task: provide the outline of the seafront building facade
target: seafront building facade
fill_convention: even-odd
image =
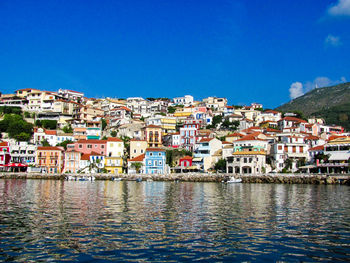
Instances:
[[[315,118],[301,119],[292,113],[283,113],[273,110],[264,110],[263,105],[256,103],[246,106],[230,106],[226,98],[210,97],[197,101],[190,95],[172,99],[132,97],[125,99],[102,98],[104,99],[86,98],[82,92],[62,89],[56,92],[36,89],[19,89],[13,94],[0,94],[0,106],[16,107],[25,113],[25,119],[35,125],[30,141],[17,141],[6,133],[2,134],[0,158],[0,167],[6,168],[16,164],[50,173],[104,172],[113,174],[124,173],[168,173],[178,167],[186,167],[185,171],[210,172],[215,171],[217,162],[225,161],[227,173],[248,173],[257,174],[267,172],[294,172],[307,170],[315,172],[324,171],[345,173],[349,171],[348,134],[342,127],[327,125],[324,120]],[[46,127],[39,122],[55,122],[54,126]]]

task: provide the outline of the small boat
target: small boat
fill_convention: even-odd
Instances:
[[[112,177],[112,179],[110,180],[115,181],[121,181],[123,179],[121,178]]]
[[[142,182],[142,178],[138,178],[137,177],[136,182]]]
[[[243,179],[239,178],[230,177],[230,179],[226,182],[229,183],[240,183],[243,181],[241,180]]]

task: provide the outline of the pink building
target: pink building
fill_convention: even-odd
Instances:
[[[105,155],[106,154],[107,142],[106,140],[99,140],[92,139],[88,140],[81,140],[77,141],[74,145],[74,150],[80,152],[84,154],[91,154],[91,152],[94,152],[101,155]]]

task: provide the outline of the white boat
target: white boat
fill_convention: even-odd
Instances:
[[[240,183],[243,181],[241,180],[243,179],[239,178],[230,177],[230,179],[226,182],[229,183]]]

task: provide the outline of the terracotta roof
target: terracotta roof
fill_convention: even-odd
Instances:
[[[209,142],[214,139],[212,138],[202,138],[199,142],[200,143],[205,142]]]
[[[160,151],[165,152],[165,150],[161,148],[148,148],[145,150],[149,152],[150,151]]]
[[[8,142],[0,142],[0,146],[8,146]]]
[[[288,121],[292,121],[302,123],[306,123],[308,122],[304,120],[299,118],[293,117],[285,117],[282,119],[278,121],[280,121],[284,120]]]
[[[142,162],[144,160],[145,156],[145,154],[142,154],[132,159],[127,160],[130,162]]]
[[[101,154],[93,151],[90,153],[90,156],[105,156]]]
[[[280,133],[281,131],[276,129],[268,128],[266,128],[266,132],[273,132]]]
[[[45,132],[44,130],[45,134],[50,135],[56,135],[57,133],[57,131],[55,130],[45,130]]]
[[[227,144],[225,145],[229,144],[233,144],[232,143],[227,141],[223,141],[222,144]]]
[[[341,136],[333,135],[329,137],[328,140],[329,141],[330,141],[341,138],[346,138],[346,136]]]
[[[107,141],[120,142],[124,142],[122,140],[116,137],[109,137],[108,136]]]
[[[194,158],[190,156],[185,156],[179,159],[182,160],[191,160]]]
[[[40,146],[36,149],[38,150],[45,151],[53,151],[51,150],[60,151],[64,151],[61,147],[49,146]]]
[[[317,151],[324,150],[324,145],[318,145],[320,146],[316,146],[314,147],[309,149],[308,151]]]
[[[81,156],[81,160],[90,160],[90,154],[84,154]]]
[[[272,110],[267,110],[263,112],[266,113],[271,113],[276,114],[280,113],[280,112]]]
[[[304,138],[307,140],[319,140],[320,138],[316,136],[311,135]]]
[[[266,140],[260,139],[259,140],[258,135],[262,134],[258,132],[257,133],[249,134],[239,139],[234,141],[234,142],[243,141],[248,141],[255,140],[264,141]]]
[[[244,135],[240,133],[233,133],[226,136],[227,137],[243,137]]]

